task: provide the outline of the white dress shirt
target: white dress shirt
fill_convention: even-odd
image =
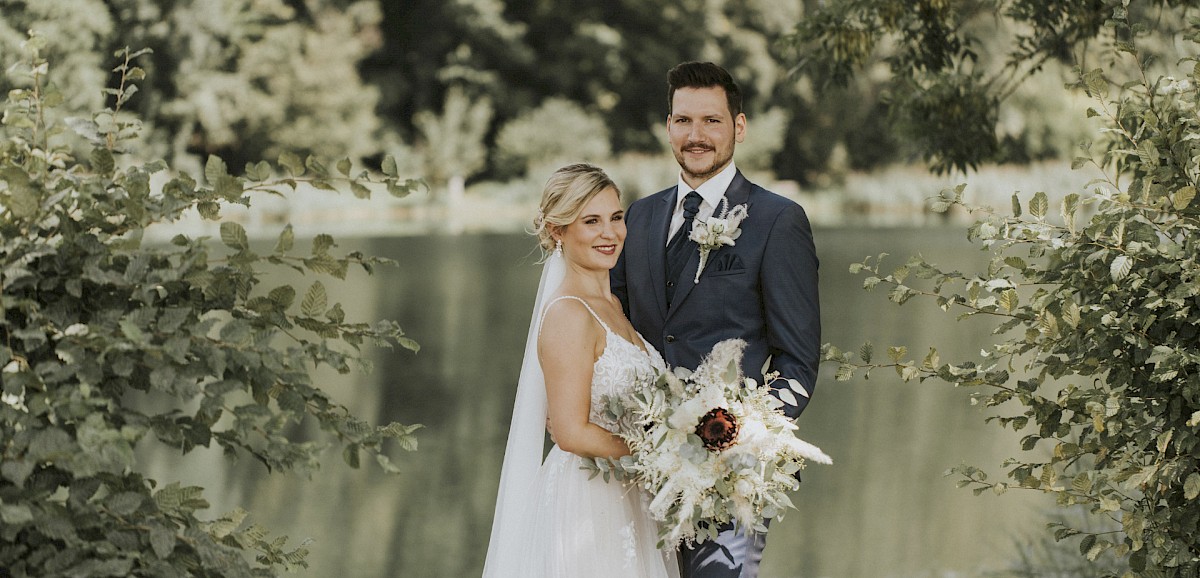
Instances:
[[[695,219],[704,220],[710,217],[717,209],[736,173],[735,163],[731,161],[729,165],[719,173],[706,181],[694,190],[702,196],[702,201]],[[683,202],[687,194],[693,190],[690,186],[686,184],[680,174],[678,182],[677,196],[674,210],[667,239],[668,242],[682,226],[684,221],[683,212]]]

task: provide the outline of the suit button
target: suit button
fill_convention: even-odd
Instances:
[[[675,336],[671,335],[668,335],[666,338],[666,342],[669,343],[673,343],[675,340]]]
[[[674,281],[668,281],[666,285],[667,285],[668,288],[673,288],[675,285]]]

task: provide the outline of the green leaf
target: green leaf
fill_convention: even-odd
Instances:
[[[236,530],[243,522],[247,516],[247,512],[240,508],[236,508],[212,523],[209,528],[209,533],[214,537],[218,539],[222,539],[228,536]]]
[[[89,159],[93,171],[101,175],[111,175],[115,168],[115,161],[112,152],[106,148],[102,147],[96,147],[90,152]]]
[[[893,361],[898,363],[907,353],[907,347],[903,346],[890,346],[888,349],[888,355]]]
[[[282,309],[289,308],[294,301],[296,293],[295,288],[290,285],[282,285],[270,291],[268,298]]]
[[[1061,206],[1061,214],[1064,221],[1067,225],[1069,230],[1074,232],[1074,228],[1075,216],[1078,209],[1080,196],[1076,193],[1069,193],[1064,199]]]
[[[1011,312],[1017,308],[1019,303],[1019,297],[1017,293],[1014,289],[1009,288],[1002,292],[999,297],[999,303],[1006,311]]]
[[[1142,163],[1152,167],[1159,165],[1159,151],[1153,141],[1145,140],[1139,146],[1137,150],[1138,156]]]
[[[1176,209],[1181,210],[1186,209],[1191,203],[1196,196],[1196,187],[1192,185],[1188,185],[1177,190],[1172,196],[1172,202]]]
[[[105,503],[108,509],[119,516],[128,516],[136,511],[142,505],[144,498],[142,494],[137,492],[122,492],[111,496],[106,499]]]
[[[1062,311],[1062,319],[1072,327],[1078,327],[1081,319],[1081,309],[1072,301],[1063,306]]]
[[[1169,446],[1171,439],[1173,438],[1174,430],[1167,430],[1158,436],[1157,441],[1157,447],[1160,454],[1165,453]]]
[[[352,181],[350,184],[351,192],[356,198],[363,199],[369,199],[371,195],[370,189],[364,185],[356,181]]]
[[[285,226],[280,235],[274,250],[277,253],[286,253],[292,250],[295,238],[293,228],[291,224]]]
[[[740,368],[736,359],[731,359],[724,371],[722,372],[721,379],[727,383],[733,383],[737,381],[740,373]]]
[[[161,559],[167,559],[174,550],[176,542],[176,536],[174,532],[159,524],[151,524],[149,530],[149,537],[151,546],[156,555]]]
[[[1095,534],[1088,534],[1082,539],[1079,546],[1079,550],[1081,555],[1086,555],[1091,549],[1095,543],[1097,538]]]
[[[3,521],[5,525],[17,526],[31,522],[34,519],[32,511],[27,504],[8,504],[0,503],[0,521]]]
[[[0,476],[12,482],[18,488],[22,488],[28,478],[33,472],[35,465],[33,461],[20,459],[7,459],[0,464]]]
[[[312,247],[312,255],[321,255],[326,254],[331,247],[336,246],[333,237],[327,234],[319,234],[314,237]]]
[[[1110,266],[1110,273],[1111,277],[1114,282],[1120,282],[1128,276],[1132,268],[1133,262],[1127,255],[1118,255],[1113,261]]]
[[[1188,500],[1195,500],[1200,494],[1200,473],[1192,472],[1187,478],[1184,484],[1184,497]]]
[[[358,444],[349,444],[343,448],[343,459],[347,465],[348,465],[352,468],[356,469],[360,467],[360,461],[359,448]]]
[[[204,219],[211,220],[216,220],[220,218],[220,205],[217,203],[209,201],[196,203],[197,210]]]
[[[385,472],[392,474],[398,474],[402,471],[392,463],[388,456],[381,454],[375,454],[376,461]]]
[[[56,108],[62,105],[65,100],[64,96],[60,91],[50,88],[45,94],[43,104],[46,108]]]
[[[1022,213],[1022,209],[1019,197],[1015,192],[1011,198],[1012,209],[1013,217],[1020,217]]]
[[[310,171],[320,179],[324,179],[329,177],[329,171],[315,156],[309,155],[305,160],[305,165],[309,171]]]
[[[940,357],[936,349],[931,347],[923,361],[922,366],[927,369],[932,370],[936,370],[940,364]]]
[[[239,250],[245,250],[249,248],[249,242],[247,234],[243,226],[238,223],[230,221],[220,223],[220,235],[223,243],[231,248]]]
[[[1094,98],[1102,99],[1107,98],[1109,91],[1109,87],[1108,80],[1105,78],[1101,69],[1094,69],[1084,74],[1084,82],[1090,96]]]
[[[240,199],[245,190],[242,180],[230,175],[223,175],[218,177],[214,184],[214,193],[224,199],[231,201],[235,201]]]
[[[870,364],[873,354],[873,345],[869,342],[865,342],[860,348],[859,353],[860,357],[864,363]]]
[[[20,168],[16,166],[8,166],[0,171],[0,179],[8,183],[8,198],[4,200],[4,191],[0,188],[0,199],[17,218],[24,219],[31,218],[37,213],[39,205],[38,195],[27,174]]]
[[[204,170],[204,174],[206,179],[209,184],[215,187],[222,177],[230,176],[225,162],[219,157],[215,155],[209,155]]]
[[[305,169],[303,161],[294,153],[285,151],[281,153],[278,160],[279,164],[287,170],[291,176],[296,177],[304,175]]]
[[[301,303],[301,313],[309,317],[317,317],[323,314],[327,306],[327,295],[326,290],[320,281],[316,281],[310,287]]]
[[[352,163],[349,158],[343,158],[336,163],[336,168],[338,172],[344,176],[349,177],[352,169]]]
[[[271,177],[271,167],[269,163],[260,160],[259,162],[255,164],[255,173],[257,178],[254,180],[263,181]]]
[[[386,155],[383,160],[381,167],[382,172],[387,176],[393,178],[398,176],[398,167],[395,158],[391,155]]]
[[[423,182],[413,179],[409,179],[402,182],[392,180],[388,180],[386,184],[389,194],[397,198],[402,198],[406,197],[415,191]]]
[[[1046,216],[1048,209],[1048,200],[1047,195],[1043,192],[1037,192],[1029,203],[1029,212],[1037,219],[1042,219]]]
[[[418,342],[410,338],[406,337],[400,337],[396,339],[400,346],[411,351],[415,352],[419,352],[420,346]]]

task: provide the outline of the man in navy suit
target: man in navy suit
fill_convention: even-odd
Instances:
[[[814,392],[820,345],[818,265],[809,222],[803,209],[796,203],[749,182],[734,165],[734,148],[746,137],[746,118],[742,111],[740,90],[728,72],[714,63],[684,62],[669,71],[667,130],[671,148],[681,169],[678,184],[631,204],[626,213],[627,234],[624,251],[611,273],[611,285],[636,329],[660,351],[670,366],[694,369],[717,341],[735,337],[747,341],[742,367],[744,374],[758,379],[765,362],[782,377],[773,384],[788,416],[799,417]],[[723,526],[718,539],[681,552],[684,578],[756,578],[766,537]],[[744,204],[748,215],[740,225],[741,233],[734,246],[721,246],[711,252],[697,280],[700,257],[699,245],[687,238],[693,224],[731,210]]]

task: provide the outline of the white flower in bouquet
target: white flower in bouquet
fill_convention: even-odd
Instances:
[[[796,425],[781,412],[782,403],[770,394],[769,381],[762,385],[741,375],[740,363],[746,343],[738,339],[719,342],[694,372],[679,369],[659,375],[657,381],[627,398],[607,400],[608,411],[623,427],[621,433],[633,453],[614,463],[602,459],[591,463],[595,472],[633,480],[652,495],[648,511],[660,524],[660,544],[673,546],[715,538],[718,525],[735,520],[744,527],[765,533],[764,519],[782,517],[784,510],[793,506],[786,493],[799,487],[795,475],[809,460],[827,464],[832,462],[820,449],[794,436]]]

